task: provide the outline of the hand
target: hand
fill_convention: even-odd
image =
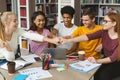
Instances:
[[[57,45],[60,45],[61,44],[61,40],[60,39],[62,38],[58,37],[54,37],[52,40],[53,43]]]
[[[93,63],[97,63],[95,58],[93,57],[89,57],[87,60]]]
[[[102,44],[101,44],[99,45],[95,48],[96,53],[97,52],[100,52],[102,49]]]
[[[0,44],[1,49],[2,48],[6,46],[4,41],[3,40]]]
[[[67,39],[63,38],[64,37],[59,37],[59,41],[60,39],[59,43],[62,44],[63,44],[67,43]]]
[[[9,51],[13,51],[12,50],[8,42],[4,42],[3,46],[7,48],[6,49]]]

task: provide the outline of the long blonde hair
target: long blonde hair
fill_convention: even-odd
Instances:
[[[3,12],[2,16],[1,17],[1,21],[3,24],[3,26],[5,21],[7,23],[11,20],[9,19],[8,19],[10,15],[13,15],[15,13],[11,12]]]
[[[4,13],[0,13],[0,38],[2,41],[6,41],[4,35],[4,26],[5,26],[4,22],[9,23],[10,19],[9,21],[8,16],[13,14],[15,13],[9,12],[2,12]]]
[[[2,41],[6,41],[4,35],[4,26],[2,22],[1,17],[3,13],[0,13],[0,38]]]

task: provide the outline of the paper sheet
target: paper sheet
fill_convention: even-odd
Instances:
[[[17,71],[22,74],[26,74],[30,76],[25,80],[33,80],[47,78],[52,77],[52,75],[46,70],[42,70],[42,67],[38,67],[34,68],[31,68],[23,70]]]

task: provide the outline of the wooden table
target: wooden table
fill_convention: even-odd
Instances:
[[[67,68],[69,69],[61,72],[60,72],[55,69],[57,68],[51,68],[48,70],[52,75],[52,77],[51,78],[41,79],[39,80],[89,80],[93,75],[97,69],[95,69],[87,73],[79,72],[70,68]],[[0,68],[0,72],[5,76],[6,80],[12,80],[14,76],[18,74],[17,70],[14,74],[10,74],[5,70]],[[73,63],[77,61],[60,60],[56,60],[55,62],[59,64],[61,64],[59,63],[63,64],[70,63],[68,64]],[[34,63],[31,65],[25,67],[22,69],[32,68],[36,67],[40,67],[41,63],[42,62],[38,62]],[[4,80],[4,79],[0,77],[0,80]]]

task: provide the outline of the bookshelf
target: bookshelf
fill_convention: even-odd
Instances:
[[[57,23],[57,19],[56,18],[58,15],[58,0],[35,0],[35,11],[42,11],[46,14],[47,20],[47,26],[51,26],[52,24],[52,26],[56,24]]]
[[[6,0],[7,5],[6,3],[7,9],[7,11],[12,11],[12,1],[10,0]]]
[[[24,29],[25,30],[29,30],[30,24],[30,18],[35,9],[29,5],[35,6],[34,5],[34,0],[17,0],[17,2],[18,8],[17,6],[18,10],[17,8],[18,12],[18,20],[19,24],[18,27]],[[20,48],[25,49],[29,49],[29,44],[27,39],[23,37],[20,37],[19,40]]]
[[[19,25],[18,25],[20,28],[28,30],[30,25],[29,22],[29,5],[27,1],[29,0],[18,0],[18,17]]]
[[[12,5],[12,0],[0,0],[0,12],[11,11],[12,11],[12,7],[13,3]]]
[[[120,4],[120,0],[81,0],[80,5],[82,12],[81,10],[80,16],[82,16],[82,13],[86,10],[84,9],[91,8],[92,8],[96,14],[97,15],[96,18],[96,24],[101,24],[102,22],[102,20],[106,13],[107,14],[109,12],[115,12],[120,13],[120,6],[119,8]],[[80,21],[81,23],[81,20]],[[82,23],[81,24],[82,26]]]

